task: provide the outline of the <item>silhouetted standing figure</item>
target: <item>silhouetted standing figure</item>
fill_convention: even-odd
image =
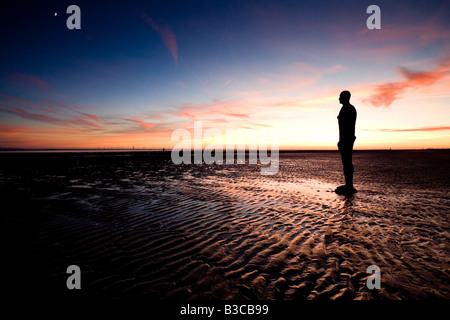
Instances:
[[[355,128],[357,113],[355,107],[349,103],[351,95],[349,91],[341,91],[339,98],[339,102],[343,105],[338,115],[339,133],[339,137],[338,148],[341,155],[345,180],[345,185],[336,188],[336,193],[348,195],[349,194],[353,194],[357,192],[353,185],[353,179],[354,167],[352,161],[352,155],[354,142],[356,138],[355,135]]]

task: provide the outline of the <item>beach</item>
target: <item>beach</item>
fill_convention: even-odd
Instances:
[[[406,151],[355,151],[354,156],[356,194],[349,198],[336,194],[333,190],[344,182],[339,152],[280,152],[279,172],[274,175],[261,175],[260,165],[239,164],[229,165],[174,165],[169,152],[13,153],[1,154],[0,184],[2,207],[2,241],[7,288],[10,292],[45,297],[69,297],[74,294],[89,298],[123,299],[128,298],[207,300],[221,299],[248,300],[385,300],[450,299],[450,168],[450,150]],[[81,269],[81,290],[75,292],[66,288],[67,268],[75,264]],[[381,289],[367,288],[367,267],[377,265],[381,272]]]

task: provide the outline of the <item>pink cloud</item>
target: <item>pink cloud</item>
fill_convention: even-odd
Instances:
[[[450,30],[446,28],[437,20],[432,19],[419,24],[415,21],[409,25],[404,25],[400,26],[392,24],[383,25],[383,27],[375,33],[364,27],[358,32],[358,43],[364,42],[365,43],[375,43],[386,42],[397,43],[406,40],[410,41],[412,40],[418,45],[426,45],[434,41],[447,40],[450,36]]]
[[[314,85],[324,77],[330,74],[336,74],[346,69],[341,64],[336,64],[328,66],[318,66],[300,61],[296,61],[287,65],[281,73],[267,74],[264,77],[256,76],[254,82],[258,84],[259,93],[270,92],[282,92],[297,91],[302,88]],[[266,89],[263,91],[260,89]]]
[[[97,116],[94,116],[96,115],[81,112],[77,112],[93,120],[98,122],[100,121]]]
[[[421,47],[429,46],[440,41],[444,43],[450,38],[450,30],[444,26],[442,22],[446,18],[442,17],[442,21],[432,18],[419,22],[412,19],[410,24],[404,24],[400,25],[383,23],[382,28],[374,32],[363,25],[354,38],[349,38],[347,33],[341,32],[335,34],[341,40],[337,50],[343,54],[357,58],[383,62],[392,57],[400,57],[405,54],[414,52]]]
[[[96,115],[88,113],[77,111],[76,112],[88,118],[89,119],[101,124],[108,125],[114,124],[116,123],[109,122],[105,120],[98,118]]]
[[[130,119],[130,118],[128,119],[124,119],[124,120],[132,122],[137,124],[141,126],[147,130],[149,130],[155,126],[157,124],[161,122],[149,123],[148,123],[143,120],[134,118]]]
[[[240,113],[227,112],[222,114],[226,115],[240,118],[248,118],[249,116],[249,114],[241,113]]]
[[[54,113],[58,113],[57,112],[51,109],[41,107],[29,102],[13,97],[4,94],[0,94],[0,97],[2,97],[14,102],[22,104],[32,108],[35,109],[42,111]]]
[[[77,109],[87,109],[82,107],[72,105],[68,105],[60,102],[50,101],[46,101],[43,103],[49,107],[47,108],[41,107],[33,103],[20,99],[2,94],[0,96],[7,99],[12,102],[35,109],[35,110],[44,111],[44,113],[34,113],[20,107],[14,107],[6,104],[2,104],[4,107],[0,110],[12,114],[28,119],[46,122],[55,124],[58,123],[64,125],[70,125],[81,126],[96,129],[101,129],[103,125],[115,124],[102,119],[93,114],[79,111]],[[84,116],[82,117],[69,113],[74,112]],[[52,113],[53,115],[52,116],[45,113]],[[54,110],[59,107],[61,110]],[[53,116],[54,115],[60,116],[59,117]]]
[[[56,117],[48,115],[30,112],[26,110],[21,108],[15,107],[5,106],[7,107],[1,107],[0,110],[1,111],[16,115],[26,119],[35,120],[44,122],[48,123],[59,124],[67,125],[68,123],[66,120]]]
[[[202,104],[184,104],[173,114],[177,117],[190,119],[191,121],[200,120],[208,120],[216,122],[220,122],[219,119],[226,120],[225,118],[234,121],[239,121],[243,120],[245,121],[257,112],[257,109],[261,108],[258,102],[247,99],[242,99],[231,101],[226,101],[218,99],[215,99],[210,102]]]
[[[226,123],[233,126],[238,127],[242,125],[247,125],[251,122],[260,123],[269,122],[278,119],[284,118],[283,112],[287,113],[297,109],[312,110],[322,110],[326,109],[319,104],[328,101],[332,98],[309,100],[270,98],[255,96],[242,99],[232,100],[230,101],[217,99],[201,104],[195,104],[187,103],[182,105],[170,115],[172,116],[187,119],[192,122],[199,120],[207,121],[211,123]],[[332,97],[333,100],[337,100],[337,97]]]
[[[168,49],[173,59],[177,68],[178,62],[178,47],[175,35],[165,22],[163,26],[158,24],[144,12],[141,12],[141,18],[155,31],[160,35],[164,43]]]
[[[67,104],[61,102],[53,101],[47,101],[49,100],[42,102],[46,105],[52,108],[57,107],[64,109],[71,110],[69,111],[74,111],[79,112],[76,110],[84,110],[93,109],[89,107],[78,106]]]
[[[26,119],[57,125],[62,126],[77,126],[86,127],[92,129],[103,129],[103,127],[96,123],[85,119],[81,117],[66,115],[62,115],[62,117],[58,117],[51,115],[31,112],[22,108],[3,105],[0,109],[0,111],[6,112],[20,117]]]
[[[98,129],[103,129],[103,127],[96,123],[82,118],[81,117],[73,116],[70,122],[71,123],[75,125],[89,127],[89,128]]]

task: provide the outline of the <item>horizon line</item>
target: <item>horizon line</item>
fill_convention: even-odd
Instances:
[[[0,152],[22,152],[33,151],[37,152],[42,151],[52,151],[56,152],[61,151],[89,151],[112,152],[122,151],[131,152],[142,152],[149,151],[172,152],[172,148],[4,148],[0,147]],[[446,148],[379,148],[359,149],[355,149],[352,151],[413,151],[436,150],[450,150],[450,147]],[[278,152],[325,152],[340,151],[336,148],[330,149],[293,149],[279,149]],[[233,151],[236,152],[242,151],[249,152],[248,148],[244,150],[233,149]],[[268,152],[271,152],[270,148],[265,150]],[[192,149],[190,151],[196,151],[199,149]],[[226,154],[226,148],[222,151]],[[254,151],[259,151],[259,149],[255,149]],[[201,149],[203,153],[205,149]]]

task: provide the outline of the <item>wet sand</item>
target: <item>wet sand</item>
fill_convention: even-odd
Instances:
[[[403,299],[450,298],[450,219],[450,151],[363,151],[354,153],[355,185],[359,192],[350,198],[335,194],[334,190],[343,180],[338,152],[312,152],[280,153],[280,171],[274,176],[261,176],[258,165],[173,165],[169,153],[150,152],[87,154],[0,154],[1,163],[0,178],[2,209],[2,243],[7,287],[10,292],[48,297],[82,296],[90,298],[207,299],[294,299],[302,300],[328,299]],[[82,289],[75,293],[66,288],[66,267],[78,264],[82,273]],[[381,268],[381,290],[368,290],[366,268],[375,264]]]

